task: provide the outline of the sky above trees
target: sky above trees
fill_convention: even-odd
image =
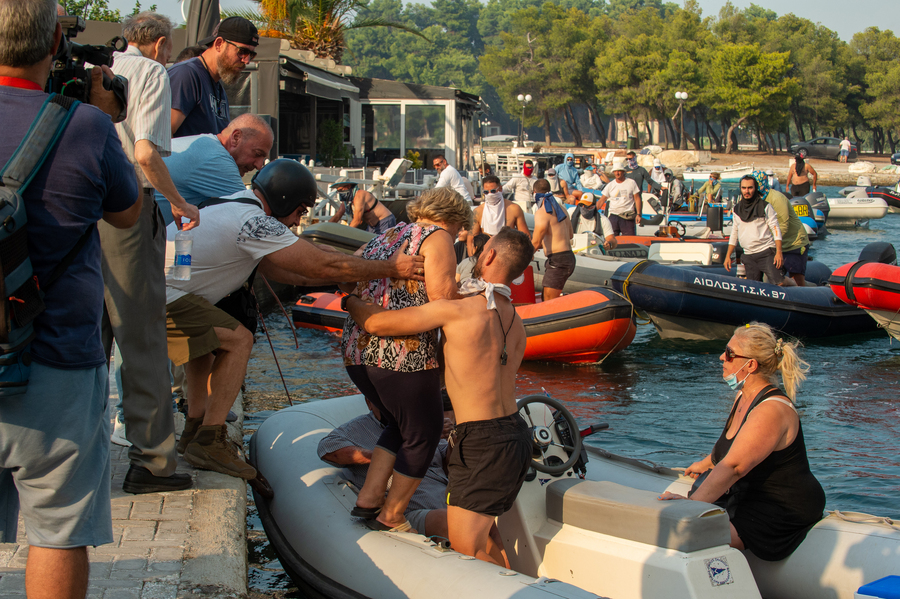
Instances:
[[[789,12],[821,24],[837,33],[842,40],[849,42],[854,34],[870,26],[885,27],[897,13],[897,0],[792,0],[788,2],[781,0],[751,0],[757,5],[774,11],[780,15]],[[179,0],[155,0],[160,12],[181,22],[181,8]],[[700,0],[699,4],[705,16],[716,15],[727,0]],[[109,0],[109,6],[126,14],[130,12],[134,5],[133,0]],[[251,7],[255,4],[249,0],[220,0],[223,8]],[[751,4],[750,0],[732,0],[732,4],[739,9],[747,8]],[[144,5],[151,4],[145,0]],[[429,5],[430,1],[421,3]]]

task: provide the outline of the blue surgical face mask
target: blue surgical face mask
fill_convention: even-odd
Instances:
[[[574,165],[574,161],[570,159],[571,160],[566,160],[566,164],[569,166],[573,166]]]
[[[737,372],[740,372],[746,365],[750,363],[750,359],[738,371],[730,375],[722,377],[723,379],[729,386],[733,391],[739,391],[743,387],[746,380],[749,376],[749,371],[747,374],[742,380],[738,381],[737,378]]]

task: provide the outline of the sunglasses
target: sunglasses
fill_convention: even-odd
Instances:
[[[754,359],[747,356],[739,355],[735,353],[730,347],[731,346],[726,346],[724,353],[725,361],[731,363],[735,358]]]
[[[257,52],[248,49],[244,47],[238,45],[228,40],[222,40],[226,43],[236,48],[237,55],[241,60],[246,59],[253,60],[257,56]]]

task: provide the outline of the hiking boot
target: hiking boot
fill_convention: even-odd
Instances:
[[[180,438],[176,445],[176,451],[180,454],[184,454],[187,446],[194,438],[203,421],[203,417],[197,418],[186,417],[185,424]]]
[[[194,438],[188,445],[184,453],[184,458],[188,463],[197,468],[211,470],[247,480],[255,478],[257,474],[256,470],[242,459],[235,444],[228,439],[226,425],[220,425],[200,426]]]

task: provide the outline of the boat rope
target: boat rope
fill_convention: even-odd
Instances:
[[[275,300],[286,320],[293,335],[295,343],[295,349],[299,349],[299,344],[295,328],[291,319],[287,314],[285,308],[276,294],[265,276],[261,274],[260,276],[272,296]]]
[[[261,311],[255,292],[251,287],[250,291],[256,305],[258,317],[261,323],[273,355],[274,360],[278,371],[290,406],[294,405],[286,384],[277,356],[275,349],[270,337],[266,323]],[[280,306],[280,302],[277,297],[273,295]],[[265,276],[261,275],[260,276],[265,280]]]
[[[856,523],[880,524],[895,528],[900,527],[900,523],[894,522],[891,518],[876,516],[869,514],[857,512],[844,512],[837,510],[833,510],[830,515],[847,522]]]
[[[633,316],[637,325],[640,326],[644,326],[652,323],[651,319],[647,318],[645,319],[638,314],[634,305],[628,293],[628,287],[630,278],[637,268],[643,262],[638,262],[631,270],[623,283],[622,293],[623,293],[622,297],[631,304]]]
[[[597,362],[594,364],[600,365],[616,350],[628,334],[630,327],[626,327],[622,335],[610,351],[607,353]],[[631,319],[633,320],[638,324],[647,324],[637,322],[637,314],[633,303],[628,298],[611,288],[607,288],[606,290],[627,301],[631,307]]]

